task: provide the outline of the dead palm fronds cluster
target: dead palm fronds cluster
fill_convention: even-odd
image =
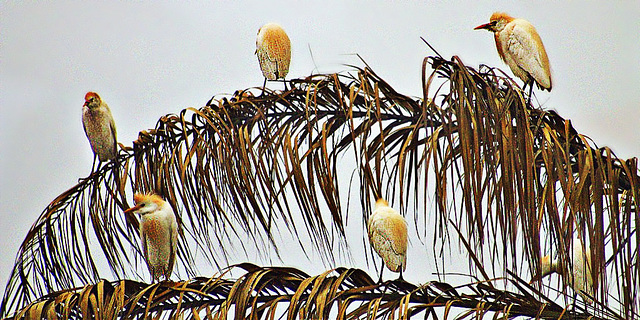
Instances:
[[[310,276],[295,268],[281,267],[262,268],[245,262],[227,269],[239,269],[246,272],[236,280],[227,279],[225,272],[210,278],[199,277],[183,282],[166,282],[150,285],[130,280],[125,280],[110,282],[103,280],[95,284],[49,294],[23,309],[15,318],[78,318],[89,316],[104,319],[152,318],[164,314],[171,318],[190,317],[197,319],[250,319],[272,318],[281,314],[288,319],[356,319],[425,316],[437,316],[436,310],[441,309],[445,315],[463,311],[468,317],[491,313],[501,316],[524,316],[542,319],[559,319],[568,314],[565,309],[551,301],[540,303],[534,298],[526,284],[517,278],[510,281],[522,287],[523,295],[496,289],[486,283],[475,283],[455,288],[445,283],[434,281],[418,286],[402,281],[391,281],[376,284],[363,270],[340,268],[329,270],[317,276]],[[570,313],[570,319],[602,319],[588,315],[583,304]],[[606,314],[607,318],[615,318],[616,314]]]
[[[117,158],[52,201],[28,233],[20,249],[2,303],[1,315],[8,315],[31,304],[28,313],[86,314],[84,310],[106,311],[98,305],[108,303],[122,308],[110,315],[125,317],[160,310],[193,310],[207,314],[250,311],[252,315],[269,314],[274,305],[286,300],[290,315],[326,315],[325,310],[353,318],[363,317],[373,307],[379,314],[431,312],[435,297],[446,297],[446,313],[454,306],[462,308],[459,314],[490,311],[527,316],[580,318],[590,313],[605,318],[638,318],[638,276],[640,272],[638,223],[639,176],[636,159],[620,160],[607,148],[597,148],[554,111],[529,108],[521,90],[499,70],[482,66],[478,70],[465,66],[459,58],[428,57],[423,64],[423,98],[403,96],[368,68],[358,69],[356,75],[316,75],[291,81],[291,89],[283,92],[244,90],[229,96],[215,96],[204,106],[161,117],[154,130],[142,131],[132,147],[121,150]],[[297,238],[308,236],[315,247],[299,246],[304,253],[314,249],[325,261],[333,261],[339,248],[346,250],[345,225],[348,204],[353,196],[361,202],[363,222],[370,216],[373,195],[395,200],[408,222],[419,230],[432,229],[434,252],[454,244],[466,247],[471,274],[478,275],[480,284],[465,286],[474,293],[455,294],[445,285],[387,287],[384,292],[359,270],[335,269],[331,284],[292,269],[250,267],[246,275],[234,281],[221,277],[147,286],[130,280],[111,282],[99,281],[109,272],[119,280],[136,276],[132,266],[141,255],[137,243],[137,219],[123,213],[133,192],[154,192],[163,196],[177,213],[180,228],[176,263],[192,278],[198,274],[193,254],[200,251],[213,266],[224,267],[228,253],[239,249],[228,244],[239,239],[279,254],[274,232],[288,232]],[[527,278],[538,271],[541,254],[555,252],[561,264],[570,269],[571,238],[577,234],[590,243],[595,305],[585,310],[570,302],[563,308],[546,299],[549,290],[537,282],[531,288],[517,278]],[[349,154],[358,166],[345,172],[341,162]],[[249,278],[257,280],[241,294],[233,290]],[[574,298],[576,293],[558,288],[563,295]],[[447,271],[442,262],[434,261],[441,273]],[[110,270],[101,270],[99,261],[106,261]],[[68,289],[94,283],[83,289]]]

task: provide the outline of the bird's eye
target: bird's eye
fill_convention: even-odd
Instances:
[[[140,207],[145,207],[146,205],[146,203],[142,203],[141,202]]]

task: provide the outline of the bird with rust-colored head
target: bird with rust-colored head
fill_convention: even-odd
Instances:
[[[382,259],[384,264],[391,271],[400,273],[399,279],[402,280],[402,273],[406,268],[406,256],[408,244],[407,226],[404,217],[395,210],[389,206],[387,201],[380,197],[376,202],[374,210],[367,223],[369,241],[374,250]],[[382,272],[385,266],[382,266],[380,274],[379,283],[382,282]]]
[[[512,17],[505,13],[497,12],[490,17],[490,22],[476,27],[475,29],[485,29],[494,33],[495,42],[500,57],[510,68],[515,75],[532,87],[534,82],[540,89],[551,91],[552,87],[552,83],[549,60],[545,49],[541,39],[534,26],[526,20]]]
[[[94,166],[96,157],[103,163],[116,158],[117,152],[117,144],[115,123],[108,105],[103,101],[97,93],[93,92],[88,92],[85,96],[85,102],[82,109],[82,120],[85,133],[90,143],[94,156]]]
[[[291,57],[291,45],[289,37],[281,26],[275,23],[267,23],[261,27],[258,31],[256,42],[256,52],[261,70],[265,78],[265,86],[267,79],[270,80],[284,79],[288,73]]]
[[[144,257],[152,277],[152,281],[158,281],[162,275],[167,280],[169,279],[175,262],[177,246],[178,228],[176,217],[170,205],[159,196],[155,194],[136,194],[134,197],[135,206],[126,210],[125,213],[136,213],[140,215],[140,236],[142,244]]]

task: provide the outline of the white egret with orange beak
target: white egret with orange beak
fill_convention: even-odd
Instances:
[[[541,39],[534,26],[526,20],[512,17],[505,13],[500,12],[496,12],[490,17],[490,22],[476,27],[473,29],[485,29],[493,32],[497,49],[500,57],[510,68],[514,74],[525,82],[525,86],[530,85],[529,98],[530,98],[534,81],[540,89],[551,91],[552,87],[552,83],[549,60],[545,49]]]
[[[143,248],[144,257],[152,277],[152,281],[158,281],[162,275],[167,280],[169,279],[175,262],[177,246],[178,229],[176,217],[170,205],[159,196],[155,194],[134,194],[135,206],[126,210],[125,213],[136,213],[141,216],[140,227],[140,235]]]
[[[382,273],[385,264],[390,271],[400,273],[399,279],[402,280],[402,273],[406,268],[406,254],[408,245],[407,226],[404,217],[395,210],[389,206],[387,201],[380,197],[376,202],[374,210],[368,221],[368,233],[369,241],[374,250],[382,259],[384,264],[381,268],[379,283],[382,282]]]
[[[291,45],[289,37],[281,26],[275,23],[267,23],[261,27],[258,31],[256,42],[256,52],[261,70],[265,78],[263,89],[266,84],[267,79],[270,80],[284,79],[289,71],[291,56]],[[286,81],[285,88],[286,90]]]
[[[85,102],[83,106],[82,120],[85,133],[90,143],[94,156],[94,160],[92,166],[92,172],[95,165],[96,156],[100,162],[105,162],[116,158],[117,152],[117,144],[115,123],[108,105],[103,101],[97,93],[93,92],[88,92],[85,96]]]

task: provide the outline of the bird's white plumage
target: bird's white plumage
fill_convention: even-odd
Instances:
[[[117,153],[117,143],[115,123],[108,105],[96,94],[91,92],[86,94],[82,117],[84,131],[90,143],[93,152],[102,163],[115,158]]]
[[[128,210],[141,215],[140,228],[140,234],[145,260],[152,277],[153,281],[157,281],[162,276],[168,280],[174,267],[177,246],[178,228],[176,217],[169,203],[163,200],[158,195],[143,195],[139,194],[135,196],[136,206]]]
[[[534,27],[527,21],[523,19],[515,19],[505,26],[505,30],[499,33],[499,39],[504,45],[504,60],[516,76],[525,81],[531,76],[537,84],[542,88],[551,88],[552,84],[548,64],[548,59],[543,46],[541,51],[542,42]]]
[[[267,23],[259,29],[256,41],[256,50],[261,70],[265,78],[270,80],[274,80],[285,77],[289,70],[291,55],[291,46],[289,37],[281,26],[275,23]]]
[[[376,204],[375,209],[368,221],[368,234],[370,243],[378,255],[381,256],[388,269],[394,272],[399,272],[406,269],[406,254],[408,241],[407,236],[407,228],[405,219],[395,210],[387,205],[386,201],[380,199]]]
[[[572,272],[567,272],[564,277],[564,281],[573,287],[575,291],[581,294],[586,301],[590,299],[582,293],[583,291],[592,297],[594,292],[591,264],[591,256],[588,250],[589,247],[584,248],[579,241],[574,240],[572,251],[572,265],[573,269]]]
[[[484,24],[477,27],[474,29],[486,29],[493,32],[498,52],[501,58],[510,68],[514,74],[526,83],[535,82],[542,89],[551,90],[552,84],[549,60],[545,49],[541,39],[534,26],[526,20],[512,17],[504,13],[496,12],[491,16],[490,23]]]
[[[575,292],[581,295],[585,301],[592,301],[589,297],[594,295],[594,283],[592,275],[590,248],[587,244],[585,247],[579,238],[574,238],[572,245],[572,253],[569,268],[564,268],[558,259],[551,261],[549,256],[543,257],[541,263],[542,275],[544,276],[554,272],[560,274],[565,285],[573,288]]]

